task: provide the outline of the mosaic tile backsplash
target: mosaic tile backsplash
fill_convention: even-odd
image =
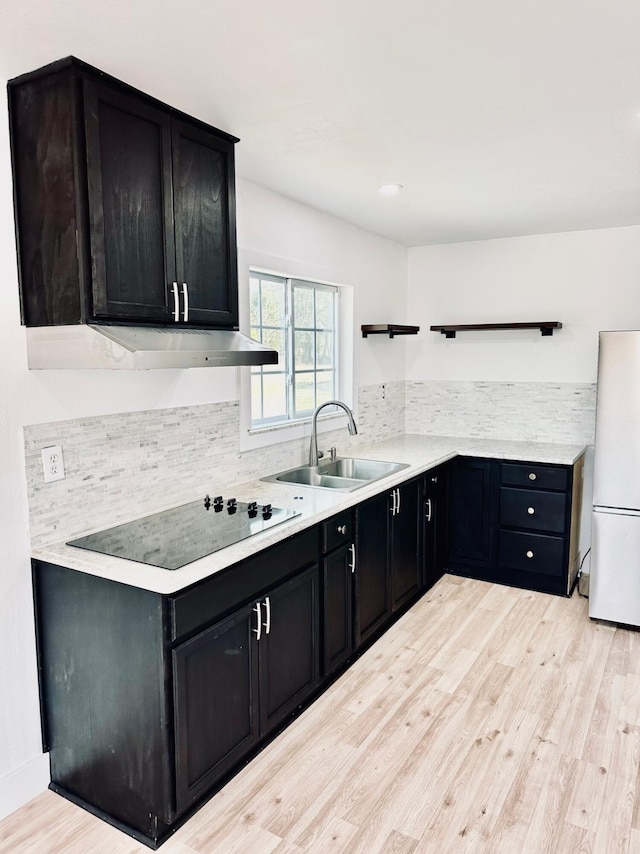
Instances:
[[[127,413],[25,426],[24,435],[31,538],[33,546],[69,539],[186,501],[214,486],[221,489],[306,462],[309,439],[305,438],[244,452],[239,451],[239,402],[228,402]],[[350,437],[342,425],[322,437],[322,446],[336,445],[342,454],[355,453],[358,447],[405,432],[435,435],[462,436],[591,444],[593,436],[595,413],[595,386],[570,384],[397,382],[360,387],[358,394],[358,436]],[[66,474],[65,480],[43,484],[40,448],[54,444],[62,444]]]

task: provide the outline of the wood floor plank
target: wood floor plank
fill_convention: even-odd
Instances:
[[[640,632],[589,620],[586,599],[549,596],[446,575],[321,697],[162,846],[165,854],[326,854],[449,854],[635,854],[640,851]],[[149,849],[53,793],[45,792],[0,823],[0,851],[22,854],[146,854]]]

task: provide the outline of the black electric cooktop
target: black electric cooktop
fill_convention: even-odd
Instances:
[[[298,511],[286,510],[255,502],[245,503],[219,496],[212,499],[208,495],[202,500],[193,502],[69,541],[69,545],[170,570],[178,569],[194,561],[299,515]]]

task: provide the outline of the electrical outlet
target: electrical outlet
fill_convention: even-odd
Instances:
[[[62,451],[62,447],[59,445],[45,447],[41,449],[44,477],[44,482],[47,483],[64,479],[65,475],[64,465]]]

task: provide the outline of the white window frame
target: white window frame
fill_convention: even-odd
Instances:
[[[284,357],[277,366],[257,366],[250,369],[252,377],[260,376],[259,387],[264,392],[264,382],[275,375],[284,379],[284,411],[277,415],[255,418],[252,399],[251,430],[267,427],[292,424],[307,421],[312,415],[319,400],[315,395],[310,407],[297,412],[298,396],[298,383],[304,380],[305,375],[313,377],[313,388],[317,393],[317,383],[323,376],[331,383],[332,389],[327,399],[339,398],[340,380],[339,302],[337,286],[292,277],[276,276],[251,268],[251,279],[258,279],[262,282],[273,282],[280,286],[283,299],[282,323],[275,326],[262,325],[262,312],[260,307],[260,327],[265,330],[276,329],[284,336]],[[330,365],[322,366],[315,363],[315,351],[316,335],[324,331],[315,325],[308,327],[301,326],[295,312],[296,290],[307,289],[313,293],[322,292],[331,294],[333,315],[327,329],[332,335]],[[297,333],[311,333],[314,341],[313,367],[302,369],[296,362],[295,350]],[[251,332],[255,335],[255,327],[251,326]]]
[[[354,288],[350,285],[327,280],[301,269],[300,264],[284,262],[276,266],[266,265],[258,260],[253,253],[239,252],[240,310],[244,321],[241,325],[243,333],[250,334],[249,313],[249,280],[252,272],[321,285],[328,285],[337,288],[337,337],[336,348],[338,360],[336,366],[337,384],[336,397],[349,405],[357,419],[357,409],[353,394],[354,384]],[[245,451],[299,438],[307,438],[310,434],[311,414],[298,420],[251,427],[251,371],[249,367],[240,368],[240,450]],[[318,419],[318,433],[320,434],[336,427],[335,421],[345,417],[342,411],[331,412],[327,409],[327,414],[322,413]]]

